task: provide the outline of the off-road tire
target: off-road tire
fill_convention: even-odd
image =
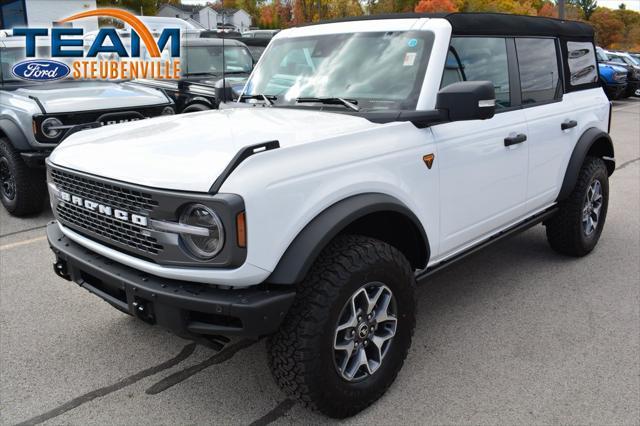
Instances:
[[[415,278],[409,262],[397,249],[381,241],[363,236],[347,235],[336,238],[319,256],[305,279],[299,286],[296,298],[279,331],[267,341],[270,368],[276,381],[285,393],[312,409],[334,418],[343,418],[354,415],[370,405],[382,396],[395,379],[408,353],[415,325]],[[360,381],[347,381],[339,375],[334,362],[333,342],[335,329],[341,311],[353,293],[362,286],[373,281],[382,282],[392,291],[396,301],[398,319],[396,333],[386,355],[377,371]]]
[[[607,168],[603,160],[600,158],[588,156],[585,161],[580,171],[576,185],[569,197],[559,203],[559,213],[545,223],[547,240],[553,249],[562,254],[578,257],[585,256],[594,249],[600,237],[605,221],[607,212],[609,191]],[[582,223],[583,209],[589,188],[594,180],[598,180],[601,186],[603,199],[601,211],[597,226],[591,235],[586,235]]]
[[[43,210],[46,194],[46,186],[44,170],[28,168],[18,152],[14,150],[9,141],[5,138],[0,138],[0,161],[5,161],[14,180],[15,184],[14,196],[10,199],[2,188],[0,188],[0,200],[9,213],[15,216],[24,216],[41,212]]]
[[[182,112],[181,113],[183,114],[197,112],[207,111],[211,109],[212,108],[208,106],[200,103],[195,103],[184,108]]]

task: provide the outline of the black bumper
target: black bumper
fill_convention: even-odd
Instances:
[[[207,285],[166,279],[149,275],[113,261],[86,249],[65,237],[55,221],[47,226],[47,235],[50,246],[56,256],[54,271],[63,278],[73,281],[118,309],[152,324],[157,324],[168,329],[182,337],[207,343],[221,336],[240,336],[253,338],[271,334],[278,329],[295,296],[295,291],[290,288],[283,289],[269,288],[263,285],[241,290],[220,290]]]
[[[605,90],[607,95],[609,99],[618,99],[620,98],[622,94],[624,94],[627,87],[627,86],[626,82],[622,84],[608,84],[605,86]]]

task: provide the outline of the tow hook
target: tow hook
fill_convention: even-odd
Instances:
[[[71,281],[71,277],[69,273],[68,273],[66,261],[58,260],[53,266],[54,272],[60,277],[66,280]]]
[[[153,309],[153,305],[148,302],[138,298],[136,298],[132,304],[133,310],[134,310],[133,314],[140,319],[150,324],[155,324],[155,319]]]

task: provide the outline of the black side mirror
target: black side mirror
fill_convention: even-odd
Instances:
[[[492,82],[488,81],[468,81],[464,82],[456,82],[445,87],[438,92],[436,104],[436,109],[446,115],[448,121],[458,121],[467,120],[488,119],[493,117],[495,113],[495,90]]]

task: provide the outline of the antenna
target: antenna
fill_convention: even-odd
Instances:
[[[222,11],[222,93],[222,97],[221,102],[227,102],[226,95],[226,87],[225,70],[226,66],[225,59],[225,32],[224,32],[226,24],[226,15],[223,7]]]

